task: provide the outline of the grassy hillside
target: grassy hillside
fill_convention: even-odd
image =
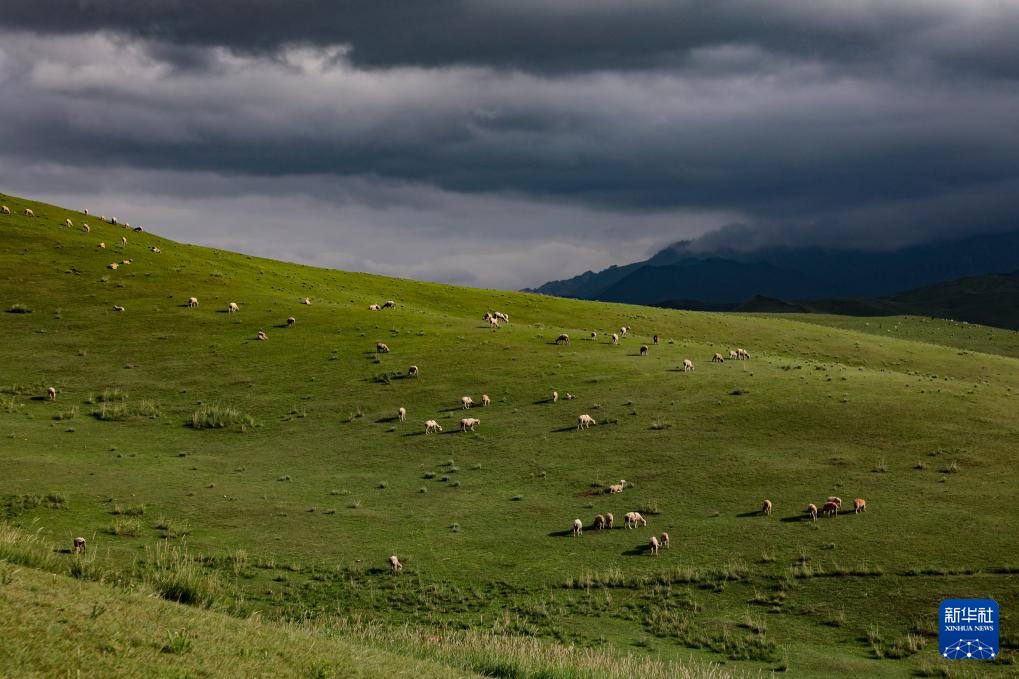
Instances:
[[[257,611],[264,619],[365,620],[443,631],[469,628],[571,644],[621,656],[716,662],[750,672],[787,669],[799,676],[904,676],[945,672],[936,650],[937,606],[944,597],[990,597],[999,601],[1006,630],[1019,603],[1016,468],[1018,359],[780,319],[673,311],[451,287],[298,266],[176,243],[46,205],[3,197],[15,215],[0,217],[0,307],[3,336],[0,481],[3,517],[60,546],[85,535],[106,581],[157,560],[155,549],[185,544],[203,573],[217,583],[215,603],[245,616]],[[867,498],[869,512],[810,523],[802,509],[831,495]],[[570,524],[608,511],[616,515],[616,529],[570,537]],[[190,427],[197,412],[236,410],[238,422],[218,430]],[[461,395],[494,401],[469,413],[482,421],[476,432],[459,433]],[[1007,652],[980,672],[1003,677],[1014,670],[1014,631]],[[645,550],[649,535],[669,531],[673,546],[654,559]],[[711,355],[744,346],[754,358],[712,365]],[[481,318],[487,309],[507,312],[512,322],[494,331]],[[624,512],[643,511],[648,528],[621,529]],[[626,323],[634,336],[613,347],[605,336]],[[396,577],[386,569],[389,554],[399,554],[406,568]],[[599,424],[578,433],[575,418],[589,412]],[[631,483],[621,495],[606,495],[606,486],[624,478]],[[423,421],[435,418],[445,433],[425,437]],[[656,333],[663,339],[645,358],[637,350]],[[776,504],[773,517],[755,513],[766,496]],[[74,556],[57,554],[52,569],[70,569]],[[368,311],[388,298],[397,301],[396,310]],[[553,343],[562,331],[574,339],[568,347]],[[696,363],[693,373],[678,369],[685,357]],[[376,355],[379,340],[393,351]]]

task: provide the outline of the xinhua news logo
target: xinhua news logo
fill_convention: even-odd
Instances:
[[[999,651],[999,608],[997,603],[990,599],[947,599],[940,604],[940,616],[939,651],[945,659],[966,659],[987,660],[995,658]]]

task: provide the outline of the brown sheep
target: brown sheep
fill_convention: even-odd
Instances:
[[[856,498],[853,503],[854,507],[854,513],[858,513],[866,511],[867,506],[865,500],[861,498]]]
[[[410,365],[408,371],[408,376],[413,378],[418,376],[419,372],[418,366],[414,365]]]
[[[606,519],[606,529],[612,529],[614,524],[614,517],[612,513],[606,513],[605,517]]]
[[[597,530],[601,530],[605,528],[606,520],[603,515],[600,514],[595,517],[593,524],[593,528]]]
[[[838,505],[835,503],[830,501],[823,504],[820,512],[822,516],[835,517],[838,513]]]
[[[663,532],[660,538],[660,542],[662,547],[668,549],[670,546],[670,537],[667,532]]]
[[[647,345],[642,345],[640,348],[640,356],[647,356],[648,354],[649,349]]]
[[[812,521],[816,522],[818,514],[818,507],[812,503],[807,506],[807,511]]]
[[[655,345],[659,345],[660,338],[657,334],[653,336],[653,344]]]
[[[82,554],[86,553],[86,539],[80,536],[73,539],[73,552]]]

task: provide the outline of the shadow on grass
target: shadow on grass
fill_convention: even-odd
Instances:
[[[757,511],[750,511],[737,514],[737,518],[745,518],[758,516],[762,516],[762,514],[759,510]]]
[[[554,531],[547,534],[550,537],[572,537],[573,533],[572,528],[564,530],[558,531]]]
[[[642,543],[640,545],[624,551],[621,555],[628,556],[640,556],[649,554],[650,547],[646,544]]]
[[[399,421],[399,416],[393,416],[391,417],[387,417],[381,418],[376,420],[375,423],[390,423]]]
[[[802,515],[797,515],[784,517],[780,520],[783,522],[797,522],[811,521],[811,518],[809,514],[804,514]]]

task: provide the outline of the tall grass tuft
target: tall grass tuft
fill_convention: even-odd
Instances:
[[[255,423],[254,418],[235,408],[213,404],[203,404],[193,413],[188,424],[194,429],[207,429],[236,428],[243,431],[248,427],[253,427]]]
[[[151,548],[146,547],[144,562],[140,566],[142,579],[163,598],[174,602],[208,608],[218,602],[223,595],[223,586],[215,575],[205,571],[196,559],[188,551],[185,545],[170,545],[163,543]]]

